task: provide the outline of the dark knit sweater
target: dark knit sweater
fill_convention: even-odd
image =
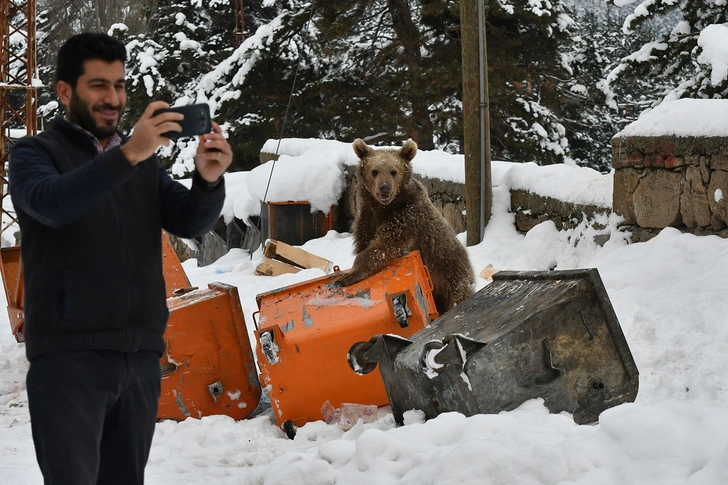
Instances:
[[[163,336],[169,316],[162,268],[161,229],[184,238],[199,236],[213,227],[220,213],[224,198],[224,182],[210,191],[194,181],[190,190],[170,178],[154,156],[132,167],[119,146],[98,154],[92,140],[87,134],[64,119],[57,118],[50,129],[36,136],[21,138],[10,153],[9,175],[12,199],[21,230],[21,253],[24,276],[24,333],[28,359],[45,353],[98,349],[123,351],[154,350],[161,355],[165,348]]]

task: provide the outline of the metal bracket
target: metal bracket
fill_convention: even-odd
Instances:
[[[275,336],[272,330],[260,332],[259,337],[260,342],[262,351],[268,362],[272,365],[277,363],[279,359],[277,354],[280,349],[275,342]]]
[[[408,317],[412,317],[412,312],[407,303],[407,293],[400,293],[402,294],[393,295],[391,298],[391,303],[394,315],[399,324],[401,328],[405,328],[409,326]]]
[[[220,380],[214,383],[207,386],[209,392],[212,397],[215,403],[224,392],[224,388]]]

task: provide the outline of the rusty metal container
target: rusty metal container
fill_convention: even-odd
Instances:
[[[21,260],[20,246],[13,246],[0,249],[0,273],[2,277],[6,294],[7,308],[12,334],[15,336],[17,342],[25,342],[23,330],[24,322],[24,297],[23,274]]]
[[[166,354],[161,358],[162,384],[158,415],[159,419],[181,419],[221,414],[237,419],[243,419],[254,411],[260,399],[261,389],[237,288],[220,283],[210,283],[207,289],[198,289],[166,300],[171,314],[165,334]]]
[[[413,409],[422,410],[429,419],[443,412],[456,411],[468,416],[479,413],[495,413],[513,409],[529,399],[541,398],[552,413],[570,412],[577,424],[596,422],[602,411],[621,403],[634,401],[638,391],[638,371],[597,269],[579,270],[538,272],[499,272],[494,275],[492,283],[442,316],[434,323],[408,339],[390,335],[379,335],[358,347],[351,360],[357,370],[370,369],[378,363],[396,421],[401,424],[404,412]]]
[[[360,376],[351,372],[348,358],[352,346],[377,334],[390,333],[407,337],[422,329],[438,316],[432,296],[432,284],[428,272],[416,251],[391,263],[380,272],[352,286],[339,288],[334,285],[341,273],[325,276],[257,295],[258,319],[255,335],[257,340],[256,352],[262,386],[267,386],[276,421],[290,434],[291,427],[322,419],[321,407],[328,401],[335,408],[344,403],[387,405],[387,394],[378,372]]]
[[[328,231],[333,229],[336,210],[336,206],[332,206],[328,212],[312,211],[310,203],[306,201],[290,201],[288,202],[266,202],[266,210],[263,214],[264,233],[266,223],[268,227],[267,233],[269,239],[281,241],[291,245],[302,245],[309,240],[325,236]]]

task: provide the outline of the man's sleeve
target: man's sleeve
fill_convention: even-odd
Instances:
[[[159,173],[160,195],[162,207],[162,224],[164,229],[178,237],[189,238],[197,237],[213,229],[221,213],[225,197],[225,189],[224,178],[216,184],[203,184],[193,175],[192,188],[188,189],[178,182],[174,181],[164,169],[160,166]]]
[[[118,146],[96,157],[88,163],[67,173],[61,174],[53,163],[49,152],[31,140],[20,140],[10,153],[9,178],[14,207],[25,212],[42,224],[55,228],[60,228],[79,219],[117,186],[127,180],[133,173],[133,168],[126,159]]]

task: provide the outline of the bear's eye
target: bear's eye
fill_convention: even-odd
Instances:
[[[391,174],[394,177],[396,177],[397,173],[397,171],[393,170],[392,169]]]
[[[376,177],[378,175],[379,171],[377,170],[372,170],[372,175]]]

